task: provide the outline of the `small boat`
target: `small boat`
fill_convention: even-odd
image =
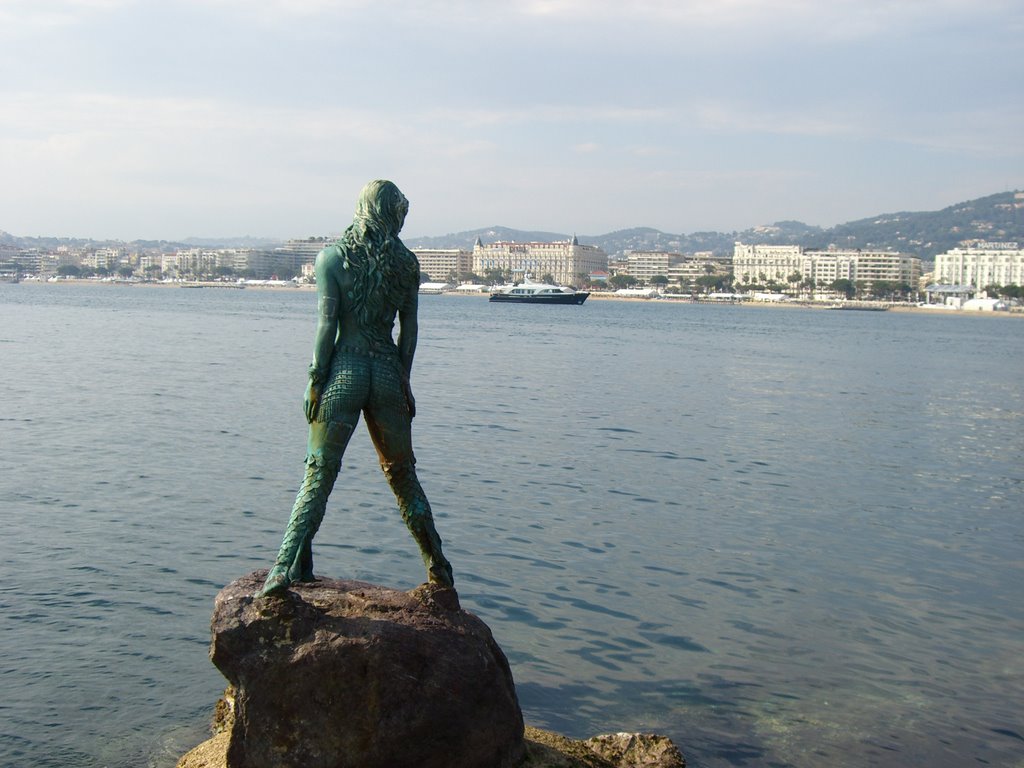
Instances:
[[[519,284],[503,287],[490,294],[489,301],[494,302],[541,304],[572,304],[579,305],[583,304],[590,294],[586,291],[578,291],[569,287],[562,287],[544,283],[534,283],[528,278]]]
[[[420,284],[419,289],[419,293],[423,295],[439,295],[451,289],[451,285],[447,283],[431,282],[425,282]]]
[[[887,311],[888,307],[879,305],[855,304],[834,304],[827,307],[825,309],[834,310],[865,311]]]

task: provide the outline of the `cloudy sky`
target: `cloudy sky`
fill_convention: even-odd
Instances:
[[[1024,2],[1010,0],[0,0],[0,229],[18,235],[178,239],[193,236],[299,237],[339,232],[350,221],[355,198],[364,181],[381,176],[396,181],[413,203],[405,235],[436,235],[494,225],[594,235],[641,225],[676,233],[740,229],[788,218],[826,226],[885,212],[932,209],[1024,185]]]

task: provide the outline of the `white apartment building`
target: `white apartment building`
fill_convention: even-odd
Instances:
[[[478,237],[472,256],[472,271],[481,275],[492,269],[498,269],[508,273],[515,279],[522,279],[526,274],[537,280],[549,273],[556,283],[563,285],[580,285],[588,274],[607,269],[608,261],[607,253],[595,246],[580,245],[575,235],[571,240],[545,243],[539,242],[522,243],[501,241],[484,245]]]
[[[0,244],[0,273],[5,274],[16,274],[22,269],[16,261],[19,251],[16,247]]]
[[[858,265],[855,252],[845,252],[825,252],[823,258],[810,258],[801,273],[804,279],[813,279],[818,287],[827,287],[841,278],[853,282],[857,281]]]
[[[315,253],[311,260],[307,254],[277,250],[271,251],[255,249],[236,249],[219,252],[225,261],[224,266],[230,266],[236,274],[252,275],[256,279],[279,278],[283,275],[291,274],[298,275],[303,274],[304,267],[315,259]]]
[[[884,252],[856,251],[849,257],[853,263],[855,277],[849,279],[863,281],[870,286],[876,281],[904,283],[916,289],[922,274],[922,264],[921,259],[898,253]],[[819,282],[823,282],[821,278],[817,278]]]
[[[875,281],[897,282],[916,287],[922,272],[921,259],[894,252],[847,250],[805,251],[801,246],[748,245],[736,242],[734,249],[733,262],[734,277],[736,285],[753,284],[764,284],[768,282],[789,283],[792,276],[799,274],[802,280],[813,279],[819,287],[827,286],[838,279],[865,282],[869,291]]]
[[[54,274],[62,266],[82,266],[82,255],[79,253],[60,246],[55,253],[51,253],[39,254],[39,266],[37,270],[39,274]]]
[[[81,265],[95,269],[115,270],[122,262],[122,258],[126,255],[125,249],[109,248],[97,248],[95,251],[84,253]]]
[[[461,276],[473,271],[473,253],[463,249],[413,249],[420,264],[421,281],[446,282],[456,282]]]
[[[18,249],[13,247],[0,249],[0,259],[4,264],[3,270],[10,273],[39,274],[43,271],[43,265],[49,254],[43,254],[37,249]],[[54,264],[50,272],[56,272],[58,264]],[[74,262],[68,260],[69,264]]]
[[[730,265],[727,259],[715,257],[709,252],[701,254],[699,253],[692,256],[686,256],[670,265],[666,274],[671,284],[679,284],[688,283],[692,285],[698,278],[711,275],[718,276],[729,274]]]
[[[1016,242],[982,242],[973,246],[962,248],[956,248],[936,256],[934,273],[936,284],[970,285],[978,289],[991,285],[1024,285],[1024,250]]]
[[[320,250],[336,241],[328,237],[312,237],[303,239],[290,239],[281,246],[275,249],[275,254],[280,254],[284,262],[300,267],[306,263],[312,264]]]
[[[428,277],[433,281],[447,281],[450,276],[453,280],[472,271],[472,253],[464,249],[413,249],[420,264],[421,275],[424,280]],[[319,251],[337,241],[337,238],[323,237],[309,237],[311,238],[289,240],[274,251],[274,259],[266,265],[262,265],[262,270],[273,269],[274,265],[285,266],[305,276],[312,276],[312,266]]]
[[[666,277],[670,284],[679,284],[681,280],[690,282],[707,275],[723,275],[729,273],[729,265],[726,260],[714,257],[711,251],[688,256],[680,253],[657,251],[635,251],[627,255],[625,269],[621,272],[635,278],[640,282],[649,284],[652,278],[658,275]]]
[[[658,251],[635,251],[627,254],[627,270],[629,275],[641,282],[648,283],[654,276],[659,275],[667,277],[671,264],[684,258],[681,254]]]
[[[209,274],[215,272],[218,266],[232,266],[230,262],[226,262],[217,251],[199,248],[192,248],[161,256],[161,271],[166,276],[179,276]]]
[[[734,280],[736,284],[755,284],[762,285],[771,281],[786,283],[789,276],[798,271],[805,277],[810,265],[800,246],[747,245],[736,242],[734,246],[733,263]]]
[[[298,273],[305,257],[293,254],[266,251],[246,248],[240,249],[210,249],[194,248],[161,255],[161,270],[165,277],[191,277],[214,274],[220,268],[229,268],[239,274],[249,272],[262,279],[270,278],[282,265]]]

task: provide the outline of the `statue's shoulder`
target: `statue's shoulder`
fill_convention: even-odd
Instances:
[[[317,255],[315,262],[317,270],[340,270],[344,268],[345,260],[345,249],[343,245],[339,243],[334,243],[322,249]]]
[[[344,248],[341,243],[336,242],[323,248],[317,255],[317,260],[326,262],[339,261],[343,261],[344,257]]]
[[[346,262],[344,249],[337,244],[332,244],[319,251],[314,262],[314,270],[317,282],[328,281],[336,283],[344,282],[344,275]]]

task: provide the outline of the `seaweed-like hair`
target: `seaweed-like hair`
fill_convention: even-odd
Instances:
[[[353,222],[345,231],[339,243],[345,254],[345,267],[353,275],[353,288],[350,300],[365,332],[386,324],[390,332],[395,313],[410,289],[419,280],[419,266],[415,255],[407,249],[398,236],[408,210],[409,202],[395,184],[387,180],[374,180],[365,185],[359,196]]]

